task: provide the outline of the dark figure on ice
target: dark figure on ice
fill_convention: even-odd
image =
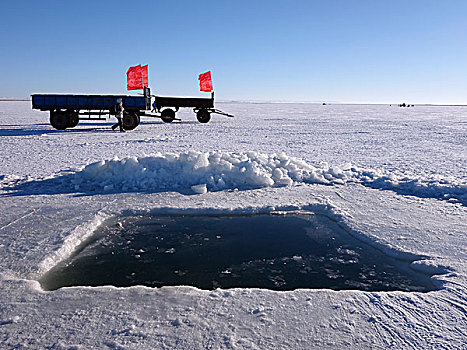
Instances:
[[[123,112],[124,111],[122,99],[118,99],[116,104],[115,107],[115,117],[117,118],[117,122],[116,124],[112,126],[112,130],[115,130],[118,126],[121,132],[125,132],[125,130],[123,128],[122,122]]]

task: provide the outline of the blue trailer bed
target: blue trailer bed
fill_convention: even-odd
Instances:
[[[143,96],[108,95],[66,95],[44,94],[36,94],[32,96],[32,105],[34,109],[46,110],[61,109],[84,110],[111,110],[116,104],[118,99],[122,99],[124,110],[147,110],[151,108],[150,100],[149,100]]]

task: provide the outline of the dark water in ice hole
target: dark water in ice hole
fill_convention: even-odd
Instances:
[[[325,216],[289,214],[282,215],[226,216],[131,216],[110,219],[100,227],[90,239],[82,244],[69,259],[60,263],[39,280],[45,290],[53,290],[67,286],[92,286],[111,285],[119,287],[141,285],[156,287],[172,285],[189,285],[204,289],[243,287],[253,287],[284,291],[300,288],[326,288],[336,290],[355,289],[369,291],[429,291],[435,289],[430,280],[430,276],[412,271],[406,262],[391,258],[370,246],[354,238]]]

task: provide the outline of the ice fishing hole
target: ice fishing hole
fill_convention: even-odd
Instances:
[[[436,290],[429,276],[409,269],[409,262],[397,260],[356,239],[326,216],[316,215],[287,214],[283,215],[208,216],[204,215],[140,216],[117,217],[108,220],[66,260],[58,264],[41,278],[40,283],[46,291],[68,286],[96,286],[111,285],[121,287],[140,285],[153,287],[187,285],[209,290],[217,288],[263,288],[282,291],[304,288],[324,288],[336,290],[357,289],[367,291],[427,291]]]

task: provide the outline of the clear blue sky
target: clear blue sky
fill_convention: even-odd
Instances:
[[[437,0],[379,0],[259,1],[249,0],[221,1],[95,1],[3,0],[0,6],[0,97],[25,97],[32,93],[126,93],[126,70],[130,65],[149,64],[149,83],[154,93],[162,95],[200,96],[197,75],[211,69],[217,99],[256,100],[321,101],[385,103],[393,102],[467,104],[467,1]]]

